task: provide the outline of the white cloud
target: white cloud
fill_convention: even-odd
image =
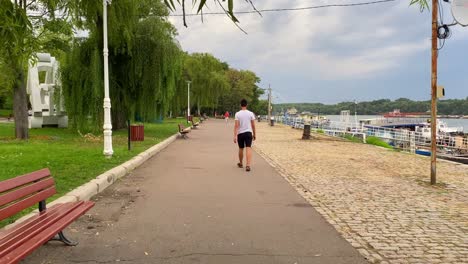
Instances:
[[[303,80],[304,84],[311,80],[322,80],[329,81],[374,79],[402,69],[413,67],[418,64],[417,57],[427,53],[429,57],[430,41],[430,12],[420,13],[418,7],[413,6],[409,7],[409,0],[376,5],[342,8],[331,8],[275,13],[263,13],[263,19],[255,14],[239,15],[240,25],[249,35],[242,34],[226,16],[205,16],[202,24],[199,17],[191,17],[187,19],[189,27],[184,29],[181,17],[170,18],[179,30],[179,39],[183,48],[191,52],[208,52],[227,62],[234,67],[250,69],[259,74],[264,81],[278,77]],[[349,3],[351,0],[328,0],[315,1],[305,0],[277,0],[273,1],[254,1],[259,9],[297,7],[335,3]],[[453,37],[450,42],[468,38],[468,29],[457,26],[453,28]],[[251,7],[242,1],[235,1],[239,10],[247,10]],[[212,6],[210,11],[220,11],[219,7]],[[354,4],[363,0],[352,0]],[[446,9],[446,20],[450,17]]]
[[[425,36],[405,36],[408,26],[397,21],[401,18],[408,20],[411,15],[414,22],[423,20],[416,8],[407,8],[408,3],[390,4],[372,6],[345,8],[334,8],[278,13],[264,13],[262,19],[257,15],[239,15],[240,24],[249,34],[245,35],[239,30],[224,16],[205,16],[205,20],[202,24],[199,17],[188,18],[189,28],[183,28],[181,19],[172,19],[179,29],[179,39],[183,48],[190,51],[209,52],[239,67],[247,67],[258,72],[268,68],[280,71],[289,70],[322,79],[334,79],[364,78],[390,70],[414,54],[428,48],[429,41],[424,41]],[[264,2],[256,7],[260,9],[276,7],[310,6],[321,2],[295,1],[293,6],[290,0]],[[212,11],[219,11],[218,7],[211,6]],[[249,7],[242,4],[241,10]],[[345,1],[334,1],[340,3]]]

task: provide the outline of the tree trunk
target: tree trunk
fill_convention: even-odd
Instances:
[[[28,139],[29,135],[28,120],[28,105],[26,89],[26,85],[24,73],[24,70],[21,68],[16,70],[18,74],[14,86],[14,98],[13,105],[15,125],[15,135],[17,139],[24,139],[22,140]]]
[[[122,111],[118,111],[114,109],[113,110],[111,114],[112,124],[112,126],[113,130],[117,130],[122,129],[127,127],[127,115]]]
[[[197,111],[199,117],[200,115],[200,104],[199,99],[197,105]]]

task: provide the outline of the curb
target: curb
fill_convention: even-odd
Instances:
[[[164,149],[178,138],[178,133],[173,135],[161,142],[144,151],[131,159],[101,174],[94,179],[78,187],[48,204],[46,206],[52,206],[56,204],[80,201],[86,201],[91,199],[95,195],[103,191],[114,183],[119,179],[125,176],[149,159]],[[4,229],[9,229],[39,213],[38,208],[30,213],[18,219],[14,222],[4,227]]]

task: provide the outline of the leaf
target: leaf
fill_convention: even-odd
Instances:
[[[420,10],[422,12],[426,9],[430,10],[429,9],[429,5],[427,0],[411,0],[410,2],[410,6],[415,4],[419,4]]]
[[[206,0],[201,0],[199,6],[198,11],[197,9],[197,13],[201,12],[206,3]]]
[[[239,21],[235,16],[233,10],[234,6],[234,2],[233,1],[235,0],[228,0],[228,13],[231,19],[236,23],[240,22]]]
[[[173,1],[174,0],[164,0],[165,5],[172,11],[175,11],[176,9],[175,5]]]

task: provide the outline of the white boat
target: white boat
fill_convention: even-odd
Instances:
[[[454,134],[463,133],[464,130],[463,127],[449,127],[444,121],[438,120],[437,121],[437,136],[441,135],[441,136]],[[430,123],[426,123],[421,126],[416,126],[415,128],[415,132],[420,133],[421,136],[430,139],[431,135],[431,125]]]

